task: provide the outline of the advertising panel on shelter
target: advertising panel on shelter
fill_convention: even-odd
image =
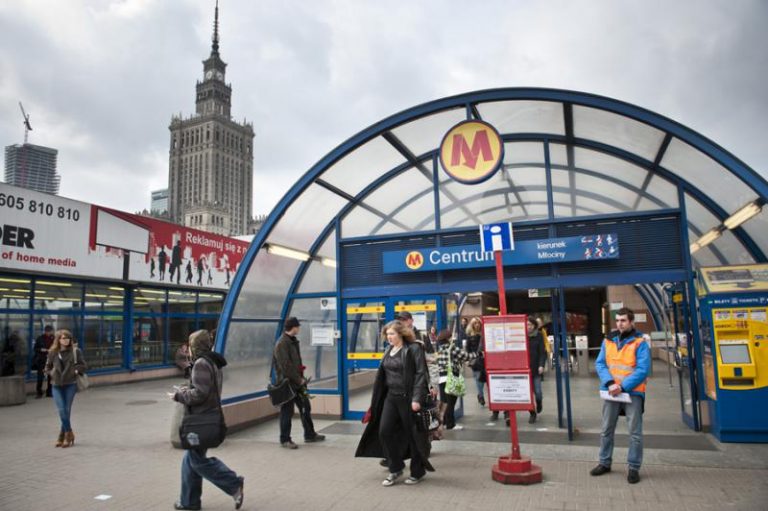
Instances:
[[[248,247],[246,242],[189,228],[155,219],[126,213],[73,200],[0,183],[0,235],[2,268],[37,273],[56,273],[65,275],[168,284],[224,289],[228,287]],[[127,253],[128,259],[127,274],[124,259]]]

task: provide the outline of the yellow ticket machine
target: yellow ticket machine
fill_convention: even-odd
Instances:
[[[753,265],[748,267],[722,268],[704,268],[699,271],[705,285],[700,297],[701,323],[701,335],[703,346],[704,393],[710,401],[710,415],[712,431],[721,441],[742,442],[768,442],[768,265]],[[765,281],[745,282],[747,275],[765,275]],[[739,277],[739,281],[726,286],[719,277],[730,278]]]

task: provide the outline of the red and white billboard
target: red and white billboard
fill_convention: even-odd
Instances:
[[[223,289],[228,287],[248,247],[247,242],[181,226],[151,218],[126,213],[60,197],[0,183],[0,268],[35,273],[57,273],[63,275],[115,279],[161,284]],[[124,260],[127,255],[129,261],[126,276]]]

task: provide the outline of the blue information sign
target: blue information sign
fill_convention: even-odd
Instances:
[[[514,243],[512,227],[511,223],[507,222],[502,223],[486,224],[480,226],[480,235],[481,243],[480,250],[484,252],[489,251],[514,250]]]
[[[618,236],[614,233],[593,235],[537,240],[518,241],[514,251],[504,251],[502,259],[504,266],[604,260],[619,258]],[[478,245],[465,245],[449,247],[436,247],[386,252],[383,253],[383,273],[393,273],[487,267],[495,266],[493,251],[483,252]]]

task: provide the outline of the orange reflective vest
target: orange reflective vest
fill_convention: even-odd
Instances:
[[[616,383],[621,384],[627,376],[633,373],[637,364],[636,353],[637,348],[644,342],[643,337],[639,336],[631,340],[626,342],[623,347],[619,351],[617,343],[604,339],[605,361],[608,369]],[[647,379],[633,389],[623,389],[626,391],[645,392]]]

